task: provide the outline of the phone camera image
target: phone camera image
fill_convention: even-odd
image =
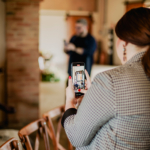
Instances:
[[[73,83],[75,92],[78,92],[78,89],[84,89],[85,85],[84,81],[85,82],[84,70],[84,66],[76,65],[78,66],[73,66],[73,73],[72,71],[73,75]]]

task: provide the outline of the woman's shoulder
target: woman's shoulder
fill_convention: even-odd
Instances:
[[[112,69],[102,72],[98,73],[95,77],[96,78],[104,77],[109,80],[115,78],[115,79],[118,78],[122,77],[123,75],[132,74],[130,73],[134,71],[134,66],[131,64],[126,64],[124,65],[118,66]]]
[[[124,78],[129,79],[134,77],[135,76],[139,75],[139,74],[143,75],[144,73],[144,71],[141,63],[140,62],[136,62],[134,63],[130,63],[116,67],[116,68],[102,72],[97,74],[96,77],[96,78],[100,78],[104,77],[107,80],[112,80],[112,82],[114,82],[118,80],[120,81],[121,80]]]
[[[123,66],[118,66],[116,67],[112,69],[111,69],[98,73],[95,77],[105,76],[105,75],[111,78],[112,78],[113,75],[117,73],[117,74],[120,73],[121,73],[122,67]]]

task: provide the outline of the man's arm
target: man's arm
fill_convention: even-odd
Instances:
[[[75,46],[73,42],[73,37],[70,41],[70,42],[66,48],[67,53],[71,51],[72,51],[80,55],[93,55],[95,51],[97,46],[96,43],[95,39],[93,38],[89,39],[87,42],[87,44],[85,48],[77,47]]]
[[[93,55],[97,47],[97,45],[95,39],[93,37],[91,38],[87,41],[87,43],[86,47],[85,47],[82,55]]]
[[[73,36],[70,40],[68,44],[64,46],[64,52],[67,54],[71,54],[69,53],[75,49],[74,41],[75,39],[75,36]]]
[[[82,55],[84,51],[84,49],[79,47],[75,49],[75,52],[80,55]]]
[[[66,48],[65,46],[64,48],[64,52],[67,54],[69,54],[69,52]]]
[[[75,52],[80,55],[93,55],[95,51],[97,46],[96,43],[95,39],[93,38],[92,38],[88,40],[85,48],[77,47],[74,49]]]
[[[74,44],[70,43],[69,43],[67,47],[66,45],[66,48],[64,50],[65,53],[69,53],[71,51],[76,52],[78,54],[82,55],[84,51],[84,49],[79,47],[80,48],[76,48]]]

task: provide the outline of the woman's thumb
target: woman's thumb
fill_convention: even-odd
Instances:
[[[88,90],[81,89],[80,93],[81,92],[82,93],[86,93],[87,91]]]

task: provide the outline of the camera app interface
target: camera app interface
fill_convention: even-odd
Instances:
[[[84,73],[84,66],[73,66],[73,83],[75,92],[78,92],[78,89],[84,89],[84,84],[85,80]]]

